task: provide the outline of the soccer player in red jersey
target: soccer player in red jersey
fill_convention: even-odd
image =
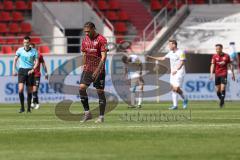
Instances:
[[[34,78],[33,93],[33,98],[32,102],[31,107],[35,109],[39,109],[40,105],[39,106],[38,90],[40,83],[41,74],[40,69],[42,64],[43,67],[45,72],[45,79],[48,79],[48,75],[47,68],[43,57],[40,53],[38,58],[39,62],[37,67],[34,71]],[[35,44],[33,43],[31,43],[30,46],[31,48],[35,48]]]
[[[83,56],[83,72],[81,76],[80,84],[80,88],[79,91],[82,104],[84,108],[84,116],[81,122],[84,122],[88,120],[92,119],[92,117],[90,111],[89,112],[88,96],[86,91],[90,84],[93,83],[93,86],[96,88],[99,99],[99,105],[100,113],[99,118],[94,122],[99,123],[100,123],[104,121],[104,115],[106,103],[105,92],[104,94],[105,80],[105,63],[107,55],[107,47],[106,49],[107,41],[105,37],[104,37],[100,34],[96,32],[96,29],[94,23],[90,22],[86,22],[84,26],[84,31],[86,35],[83,40],[82,43],[81,49]]]
[[[225,89],[227,82],[228,67],[229,67],[232,73],[232,80],[235,81],[235,77],[233,69],[229,55],[225,53],[222,51],[223,47],[221,44],[217,44],[215,45],[216,49],[216,55],[215,53],[212,57],[210,71],[210,80],[212,80],[214,75],[213,75],[215,71],[215,83],[217,95],[220,101],[219,107],[220,105],[221,109],[224,105],[225,93]]]

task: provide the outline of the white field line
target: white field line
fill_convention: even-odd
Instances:
[[[9,131],[28,130],[38,131],[43,130],[71,130],[78,129],[76,130],[93,129],[120,129],[139,128],[147,129],[152,128],[180,128],[189,129],[194,128],[201,129],[218,128],[229,128],[240,129],[240,124],[168,124],[150,125],[123,125],[115,126],[117,125],[111,126],[106,126],[99,124],[101,125],[91,126],[84,126],[84,124],[80,124],[79,126],[65,127],[20,127],[8,128],[4,128],[0,129],[0,132]]]

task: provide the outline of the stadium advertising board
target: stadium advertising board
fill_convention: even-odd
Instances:
[[[184,81],[183,85],[183,89],[190,100],[216,100],[217,98],[216,94],[214,90],[214,81],[209,81],[209,74],[187,74]],[[17,77],[11,76],[12,65],[13,61],[13,56],[3,56],[0,60],[0,103],[19,103],[18,92]],[[51,73],[57,68],[59,68],[58,75],[66,74],[67,70],[64,65],[70,58],[71,62],[72,72],[65,78],[64,84],[71,85],[78,87],[80,79],[81,71],[81,67],[77,68],[75,59],[73,55],[63,56],[54,55],[52,56],[45,56],[45,60],[48,68],[49,73]],[[79,101],[79,95],[69,95],[62,93],[61,89],[63,84],[59,83],[55,83],[53,87],[50,86],[47,80],[46,81],[42,76],[39,91],[39,97],[41,102],[58,102],[65,99],[70,99],[74,101]],[[119,95],[115,90],[116,86],[113,85],[112,81],[112,77],[116,73],[122,70],[123,66],[120,58],[116,58],[113,60],[111,54],[106,61],[106,80],[105,84],[106,91],[115,94],[121,102],[122,100]],[[233,82],[229,75],[228,82],[226,100],[240,100],[240,76],[237,76],[236,82]],[[151,84],[146,78],[145,83],[144,91],[148,91],[157,88],[155,84]],[[169,91],[168,93],[160,95],[160,100],[164,101],[171,100],[171,95]],[[149,96],[143,100],[148,100],[152,101],[156,100],[157,92],[154,92],[155,95]],[[169,82],[169,75],[165,74],[158,79],[163,80],[161,81]],[[151,75],[149,79],[156,79],[156,75]],[[160,90],[165,87],[160,85]]]

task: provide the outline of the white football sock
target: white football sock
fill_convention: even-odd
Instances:
[[[135,105],[135,93],[131,92],[131,105]]]
[[[138,105],[141,105],[142,104],[143,96],[143,92],[141,91],[139,92]]]
[[[178,93],[177,93],[173,91],[172,92],[172,96],[173,106],[176,106],[174,107],[178,106]]]

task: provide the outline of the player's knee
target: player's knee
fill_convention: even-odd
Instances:
[[[86,85],[82,84],[80,84],[79,90],[82,91],[86,91]]]
[[[18,93],[23,93],[23,89],[19,89]]]

